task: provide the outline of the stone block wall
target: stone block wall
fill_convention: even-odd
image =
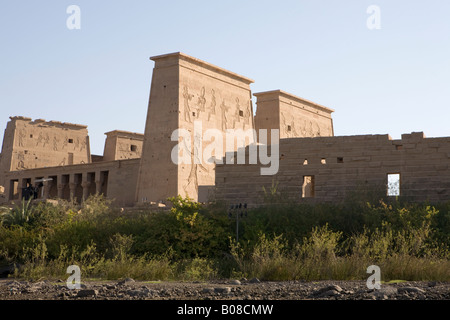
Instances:
[[[255,125],[257,132],[261,129],[278,129],[280,138],[306,137],[327,136],[333,136],[334,132],[331,114],[334,110],[291,94],[281,90],[274,90],[272,91],[262,92],[253,94],[257,97],[257,108],[255,116]],[[266,142],[270,145],[270,136]]]
[[[206,131],[213,129],[215,133],[224,134],[227,129],[254,129],[250,84],[254,81],[206,62],[181,53],[173,53],[150,58],[156,63],[153,72],[140,172],[138,181],[136,202],[165,202],[168,197],[179,195],[188,196],[195,200],[205,201],[208,197],[208,192],[215,184],[214,162],[211,157],[203,159],[204,151],[215,138],[205,136]],[[226,146],[212,149],[216,152],[211,155],[219,159],[223,157]],[[179,130],[178,141],[174,135],[175,130]],[[179,162],[174,164],[173,151]]]
[[[427,138],[421,133],[404,134],[400,140],[393,140],[387,135],[369,135],[281,139],[279,146],[280,159],[278,173],[274,175],[260,175],[260,164],[225,164],[216,166],[216,199],[232,203],[241,202],[253,206],[261,205],[264,201],[263,187],[268,191],[273,184],[286,198],[300,202],[305,201],[338,202],[361,189],[372,189],[380,191],[383,195],[387,195],[388,176],[399,175],[400,181],[397,189],[400,197],[413,201],[441,202],[450,200],[450,138]]]
[[[131,159],[127,160],[107,161],[86,164],[70,165],[62,167],[52,167],[31,169],[7,172],[4,177],[5,181],[5,202],[20,202],[23,196],[23,188],[39,186],[38,199],[62,199],[69,200],[73,198],[80,203],[90,195],[98,193],[103,194],[114,202],[117,206],[133,206],[140,160],[138,159]]]
[[[7,171],[11,171],[53,166],[86,163],[90,163],[90,154],[89,139],[87,130],[87,126],[56,121],[46,121],[42,119],[33,120],[30,118],[17,116],[10,118],[5,131],[2,149],[2,170]]]
[[[116,130],[105,133],[106,137],[103,156],[102,161],[108,161],[140,158],[142,153],[143,139],[144,135],[142,134],[132,132],[117,130]]]

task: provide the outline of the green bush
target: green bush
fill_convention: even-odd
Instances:
[[[170,211],[121,211],[101,195],[90,196],[81,206],[63,200],[57,204],[24,202],[12,209],[4,208],[0,228],[0,263],[19,263],[23,266],[15,275],[35,279],[42,277],[66,277],[66,267],[73,264],[81,266],[83,276],[110,279],[130,277],[142,280],[204,280],[223,277],[256,277],[267,280],[367,279],[366,268],[373,263],[380,266],[385,279],[425,280],[450,280],[450,209],[450,204],[431,205],[393,201],[356,201],[337,204],[294,204],[283,200],[276,183],[267,191],[267,205],[249,210],[247,216],[240,220],[239,244],[235,240],[236,220],[228,218],[227,209],[219,203],[205,206],[180,196],[168,199],[173,203]]]

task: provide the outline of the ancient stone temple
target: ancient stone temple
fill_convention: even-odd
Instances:
[[[144,134],[117,130],[107,131],[103,155],[91,155],[87,125],[76,124],[11,115],[5,131],[0,159],[0,202],[9,203],[25,198],[50,199],[73,199],[80,202],[91,194],[102,193],[121,206],[154,205],[167,203],[167,198],[178,195],[188,196],[196,201],[205,202],[214,199],[231,203],[242,202],[252,206],[263,205],[265,192],[274,186],[292,201],[339,201],[362,186],[380,188],[389,196],[402,197],[415,201],[440,202],[450,200],[450,138],[425,138],[423,133],[404,134],[400,140],[393,140],[387,135],[334,136],[332,109],[281,90],[274,90],[252,94],[250,86],[253,80],[182,53],[171,53],[150,58],[154,63],[145,129]],[[256,99],[256,114],[253,113],[252,97]]]
[[[31,195],[39,199],[58,198],[67,200],[74,198],[80,201],[91,194],[102,193],[117,200],[118,204],[126,206],[133,205],[133,192],[126,193],[130,187],[134,192],[142,146],[143,135],[121,131],[107,132],[104,156],[91,155],[87,126],[83,125],[38,119],[34,121],[30,118],[14,116],[8,123],[5,132],[0,162],[0,183],[3,187],[3,202],[17,201],[31,196],[30,191],[36,187],[40,190]]]
[[[164,201],[168,195],[186,195],[199,201],[207,201],[209,191],[215,186],[215,163],[203,158],[204,149],[208,147],[208,143],[201,143],[208,129],[216,129],[224,133],[228,129],[254,129],[250,84],[252,80],[181,53],[175,53],[150,58],[155,61],[146,123],[145,136],[136,192],[138,202],[155,202]],[[180,155],[188,158],[177,164],[172,157],[172,150],[180,144],[187,144],[181,148],[189,154]],[[190,139],[179,139],[173,135],[176,129],[189,134]],[[214,156],[221,158],[225,156],[223,152]]]

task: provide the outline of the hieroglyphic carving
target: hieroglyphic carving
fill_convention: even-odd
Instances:
[[[63,150],[66,146],[67,147],[68,142],[68,138],[67,135],[66,135],[63,141],[62,148]]]
[[[321,131],[320,127],[316,121],[310,120],[308,123],[305,119],[305,125],[306,135],[310,137],[317,137],[321,136]]]
[[[286,120],[286,118],[283,112],[280,113],[282,122],[281,125],[282,130],[285,135],[289,137],[291,136],[291,132],[288,130],[288,126],[289,126]]]
[[[317,121],[304,119],[300,121],[296,121],[293,115],[289,121],[286,120],[286,116],[282,113],[280,113],[281,117],[281,128],[284,134],[288,137],[318,137],[322,136],[321,128]],[[300,127],[297,123],[301,123]]]
[[[18,162],[16,168],[18,170],[22,170],[28,168],[25,165],[25,156],[23,152],[21,151],[19,151],[17,155]]]
[[[294,116],[292,116],[291,119],[290,125],[291,127],[290,136],[293,137],[299,137],[299,135],[297,131]]]
[[[307,122],[308,121],[304,120],[303,119],[300,131],[301,137],[307,137],[308,133],[307,132]]]
[[[37,146],[41,143],[42,143],[44,138],[42,132],[40,132],[38,137],[37,139],[36,146]]]
[[[81,142],[80,151],[84,150],[85,148],[86,150],[86,144],[87,144],[85,139],[82,139]]]
[[[223,131],[226,131],[227,127],[228,120],[227,117],[227,112],[230,107],[226,106],[225,101],[223,98],[221,105],[220,104],[221,112],[221,126]]]
[[[24,147],[24,139],[26,135],[25,130],[22,128],[18,130],[18,146],[20,147]]]
[[[47,146],[49,144],[50,138],[47,132],[44,138],[44,140],[43,147]]]
[[[316,121],[314,121],[313,127],[314,129],[313,134],[314,132],[314,136],[320,137],[321,135],[321,131],[320,127]]]
[[[216,113],[216,109],[215,111],[216,104],[215,93],[214,89],[211,89],[211,101],[208,112],[208,121],[210,121],[211,117],[211,115],[215,115]]]
[[[189,101],[193,98],[193,95],[189,94],[187,86],[184,86],[183,89],[184,108],[184,115],[185,121],[190,122],[192,123],[191,116],[191,109],[189,105]]]
[[[201,154],[198,149],[199,141],[201,138],[198,133],[194,138],[194,150],[191,151],[191,168],[187,179],[187,183],[183,187],[185,193],[191,197],[198,198],[198,170],[200,169],[204,171],[209,171],[201,163],[200,159],[197,158]],[[189,189],[193,190],[194,194],[189,194]],[[183,150],[188,150],[186,145],[186,141],[184,140],[185,145],[185,149]]]
[[[54,151],[58,151],[58,143],[59,141],[56,136],[54,136],[53,141],[53,149]]]
[[[245,124],[250,125],[251,125],[252,110],[251,109],[251,102],[249,101],[246,109],[245,110],[244,114],[245,120],[244,118]]]
[[[235,111],[233,123],[233,128],[236,128],[236,122],[240,123],[240,116],[241,118],[240,111],[241,111],[240,108],[239,98],[236,97],[235,100]]]
[[[128,150],[127,146],[128,146],[127,144],[120,142],[118,144],[118,148],[120,152],[127,152]]]
[[[205,112],[205,106],[206,102],[205,93],[205,89],[204,85],[201,89],[201,93],[199,97],[198,96],[197,107],[197,112],[196,116],[197,118],[199,117],[201,112]]]

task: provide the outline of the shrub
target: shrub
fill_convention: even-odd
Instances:
[[[67,278],[66,267],[74,263],[81,267],[83,276],[113,279],[128,277],[144,280],[204,280],[219,277],[256,277],[267,280],[367,279],[365,271],[368,265],[378,264],[385,278],[449,280],[450,203],[437,206],[385,200],[371,203],[361,201],[337,204],[298,204],[282,202],[248,210],[248,216],[240,221],[240,242],[233,241],[236,221],[228,219],[226,209],[218,204],[206,206],[179,196],[170,199],[172,206],[170,211],[157,211],[121,212],[102,196],[96,195],[86,200],[81,206],[62,201],[57,204],[23,202],[12,210],[5,208],[0,227],[0,258],[9,263],[20,262],[24,266],[16,275],[33,278],[56,276]],[[270,194],[278,196],[278,187],[274,184]]]
[[[23,226],[28,223],[33,219],[34,209],[35,209],[31,203],[31,199],[27,201],[23,199],[20,206],[16,205],[13,209],[9,210],[2,209],[4,212],[2,213],[1,218],[2,224],[6,226]]]

